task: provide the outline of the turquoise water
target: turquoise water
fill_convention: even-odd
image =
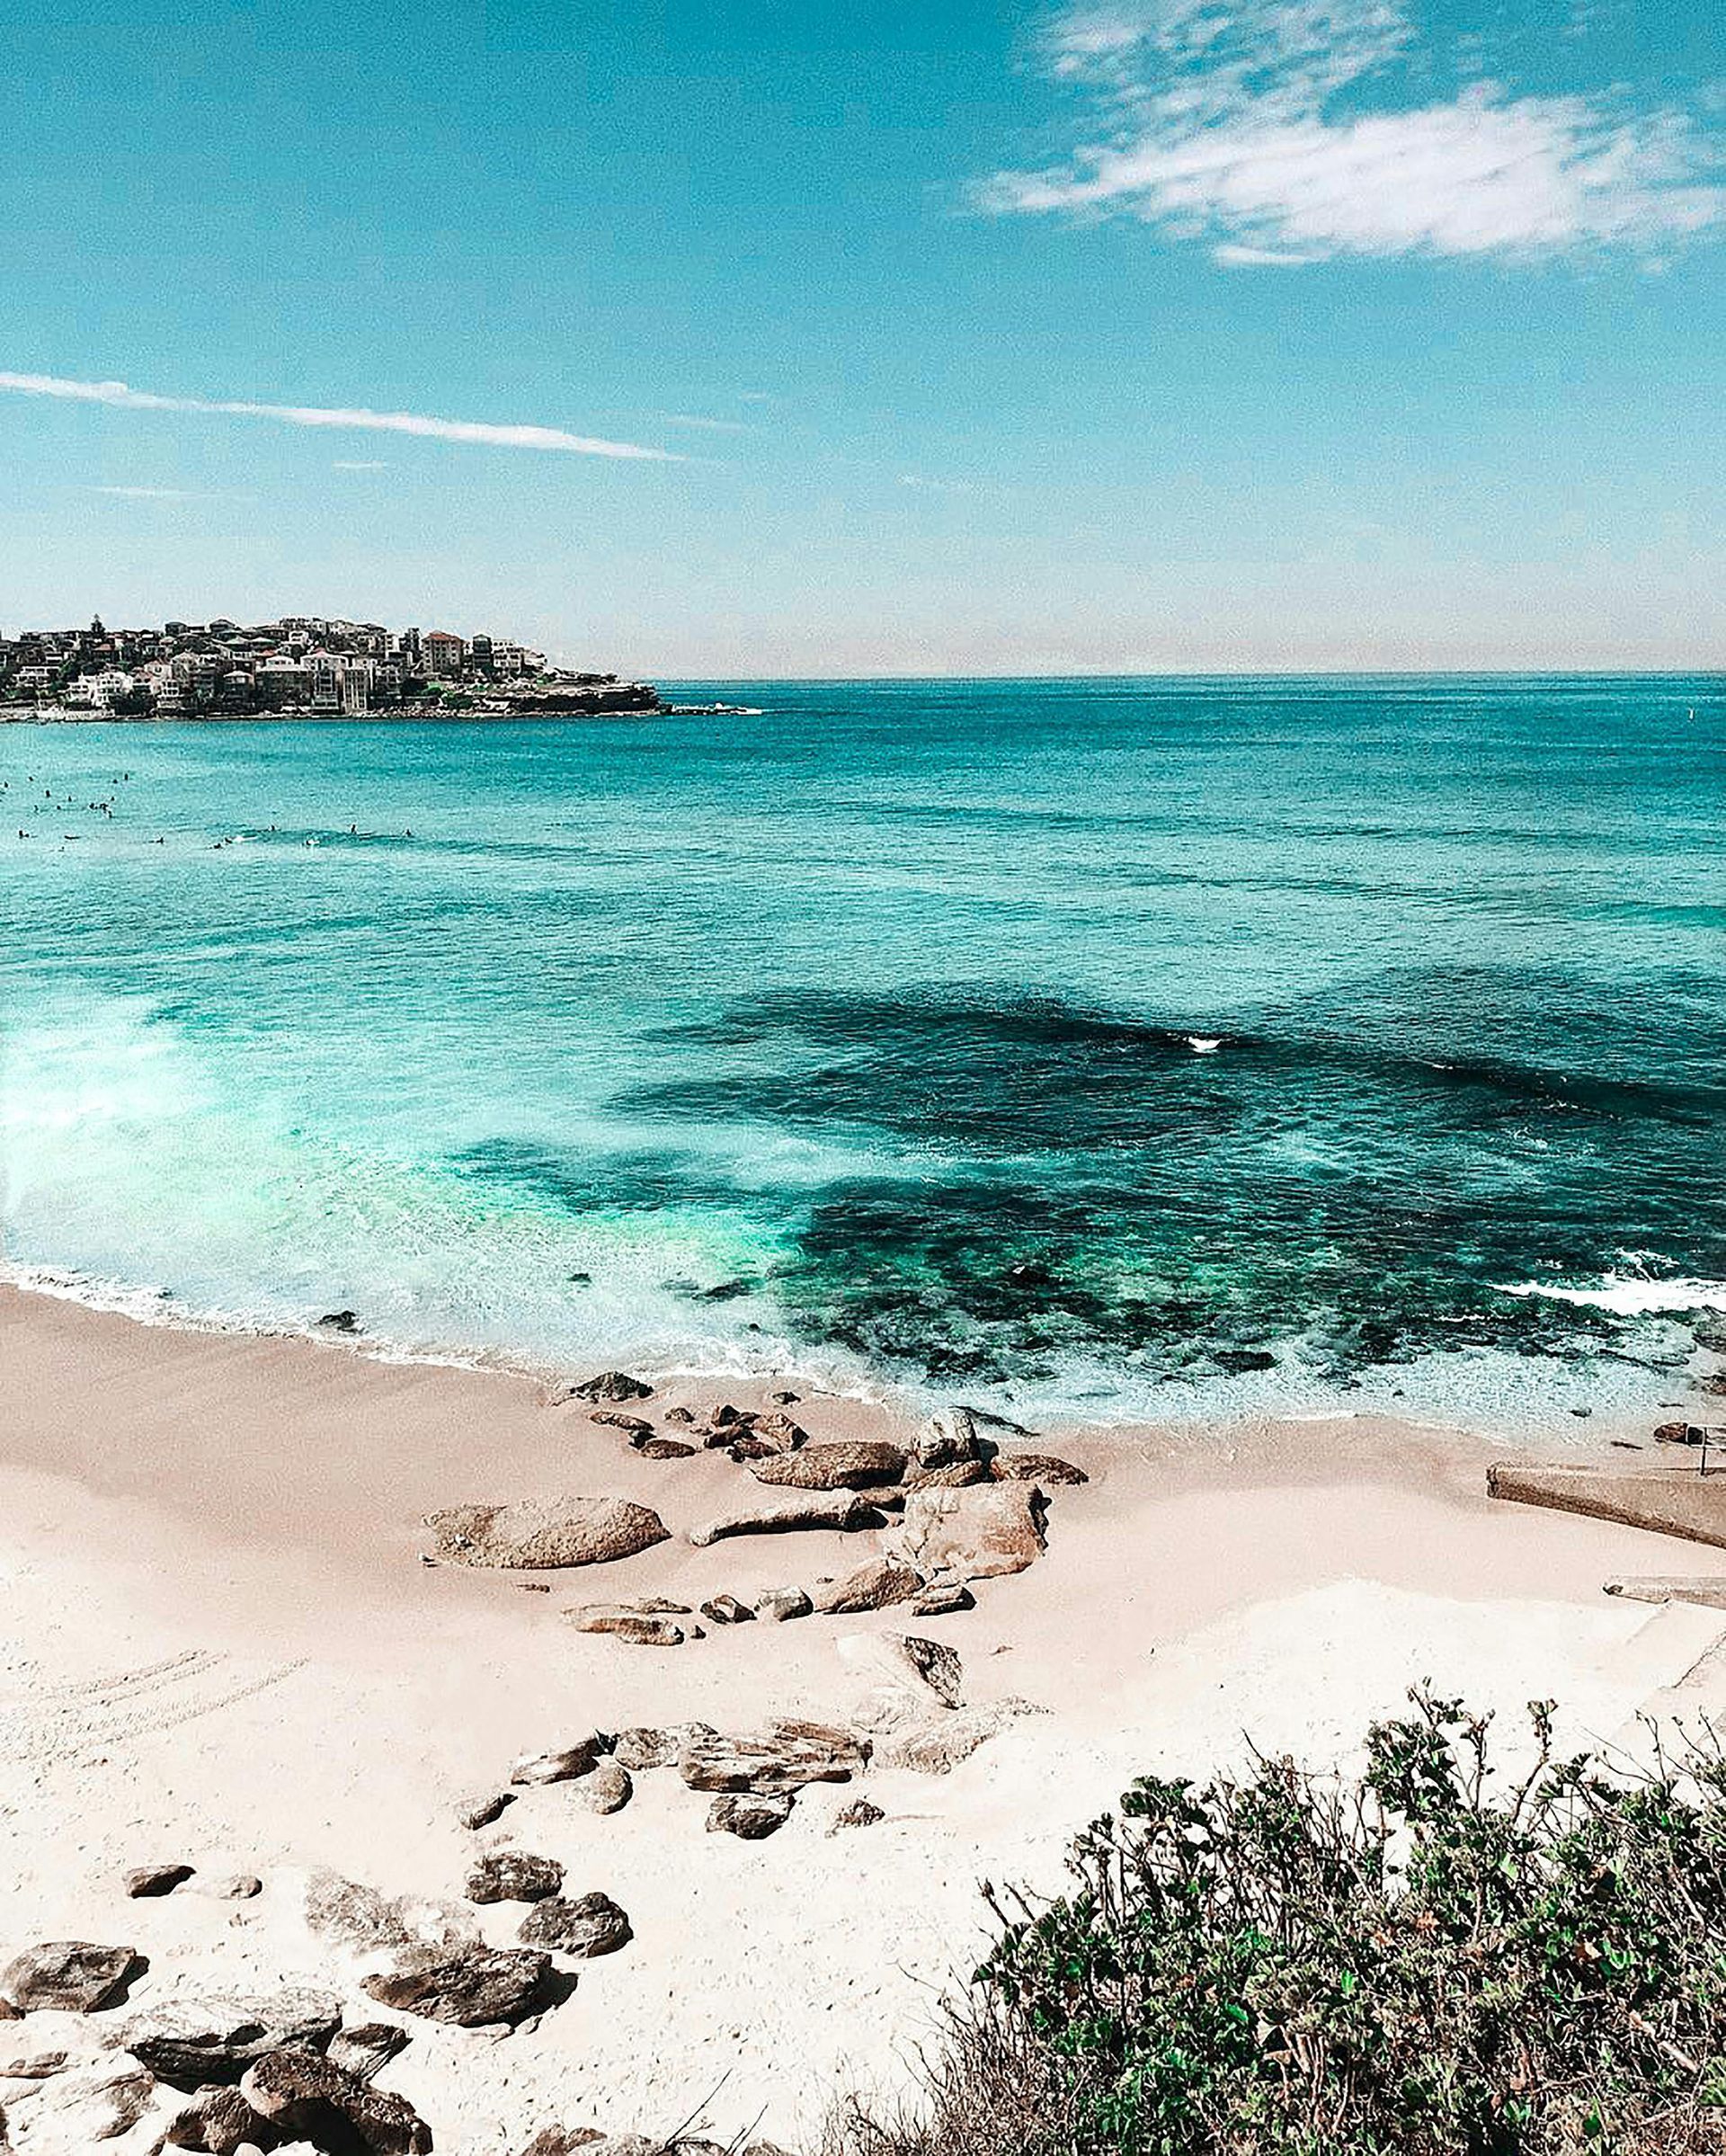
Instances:
[[[171,1312],[279,1324],[345,1306],[404,1350],[739,1368],[771,1364],[1111,1416],[1387,1399],[1475,1421],[1670,1398],[1686,1309],[1726,1303],[1726,882],[1721,846],[1726,687],[1719,678],[681,685],[672,694],[760,705],[761,713],[581,725],[0,726],[0,903],[8,926],[0,1107],[5,1256],[14,1269]]]

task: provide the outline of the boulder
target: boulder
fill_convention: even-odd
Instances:
[[[782,1412],[753,1416],[750,1426],[752,1435],[781,1452],[793,1451],[807,1443],[809,1433]]]
[[[731,1625],[753,1621],[755,1611],[733,1594],[724,1593],[701,1605],[701,1614],[716,1624]]]
[[[773,1485],[815,1491],[831,1491],[897,1483],[905,1471],[906,1455],[901,1448],[885,1442],[862,1440],[805,1445],[801,1449],[779,1453],[754,1464],[751,1470],[758,1481]]]
[[[1027,1568],[1045,1548],[1041,1525],[1043,1501],[1036,1483],[1009,1482],[958,1490],[928,1490],[913,1492],[907,1500],[903,1522],[893,1538],[898,1555],[925,1575],[945,1571],[971,1579],[1009,1574]]]
[[[592,1771],[610,1748],[607,1738],[597,1733],[564,1748],[518,1757],[512,1768],[510,1781],[516,1786],[543,1786],[575,1779]]]
[[[599,1815],[609,1815],[624,1808],[630,1801],[634,1792],[634,1784],[628,1772],[614,1757],[601,1761],[589,1776],[581,1778],[572,1787],[572,1795],[583,1807]]]
[[[592,1893],[573,1900],[557,1898],[540,1902],[524,1918],[516,1936],[522,1944],[575,1957],[592,1958],[614,1953],[628,1943],[634,1935],[627,1913],[604,1893]]]
[[[469,1870],[464,1890],[468,1900],[484,1906],[507,1901],[538,1902],[556,1894],[564,1883],[564,1866],[555,1859],[512,1849],[503,1849],[482,1856]]]
[[[325,2055],[335,2065],[360,2080],[369,2080],[408,2045],[410,2039],[406,2031],[391,2023],[366,2023],[338,2030],[326,2047]]]
[[[966,1584],[962,1580],[948,1579],[930,1582],[911,1605],[909,1614],[924,1619],[963,1612],[974,1608],[974,1599]]]
[[[1021,1715],[1043,1711],[1025,1702],[1009,1701],[932,1713],[921,1718],[912,1718],[876,1738],[875,1758],[876,1765],[930,1774],[946,1774]]]
[[[664,1411],[663,1421],[688,1427],[694,1425],[698,1419],[693,1410],[679,1403]]]
[[[255,1994],[200,1994],[171,1998],[140,2013],[127,2025],[120,2040],[124,2048],[163,2082],[185,2091],[236,2084],[248,2066],[267,2054],[286,2047],[322,2049],[339,2029],[343,2008],[337,1996],[316,1990],[288,1987]]]
[[[835,1813],[829,1825],[829,1832],[833,1833],[846,1829],[862,1827],[877,1823],[886,1816],[884,1810],[868,1799],[859,1797],[850,1802]]]
[[[721,1539],[744,1535],[812,1529],[850,1530],[874,1523],[876,1516],[866,1499],[851,1490],[827,1492],[788,1489],[777,1492],[764,1492],[690,1530],[688,1540],[697,1546],[706,1546]]]
[[[1075,1465],[1057,1457],[1029,1452],[1002,1453],[997,1454],[991,1464],[990,1472],[995,1480],[1033,1482],[1047,1487],[1061,1485],[1081,1485],[1089,1482],[1088,1474]]]
[[[884,1608],[911,1600],[921,1592],[924,1583],[921,1572],[894,1556],[876,1557],[838,1581],[823,1583],[815,1590],[814,1607],[823,1614],[853,1614]]]
[[[515,1799],[512,1792],[507,1789],[481,1792],[462,1799],[455,1808],[458,1824],[469,1831],[477,1831],[494,1822]]]
[[[991,1480],[990,1468],[982,1459],[971,1458],[932,1468],[916,1468],[907,1475],[903,1487],[906,1495],[916,1490],[934,1488],[956,1488],[970,1486]]]
[[[760,1840],[777,1831],[790,1816],[794,1799],[789,1794],[759,1795],[744,1793],[716,1795],[706,1822],[707,1832],[725,1831],[745,1840]]]
[[[643,1441],[636,1449],[641,1457],[657,1462],[688,1458],[694,1456],[696,1448],[687,1443],[664,1438],[654,1438]]]
[[[394,2009],[465,2027],[513,2025],[538,2009],[546,1997],[553,1965],[546,1953],[521,1948],[474,1947],[447,1958],[429,1961],[415,1959],[405,1968],[372,1973],[362,1980],[362,1987],[372,1999]]]
[[[914,1442],[913,1456],[918,1466],[924,1470],[942,1469],[981,1458],[982,1446],[971,1410],[954,1403],[931,1415]]]
[[[808,1616],[813,1612],[814,1605],[810,1597],[801,1587],[764,1590],[757,1598],[753,1605],[754,1615],[760,1620],[767,1622],[784,1622]]]
[[[252,2107],[237,2087],[211,2087],[199,2090],[165,2128],[164,2147],[203,2152],[203,2156],[231,2156],[246,2148],[272,2149],[279,2145],[280,2134]]]
[[[421,2156],[433,2148],[431,2132],[404,2096],[377,2089],[315,2052],[304,2049],[285,2049],[269,2054],[246,2071],[240,2091],[255,2112],[280,2128],[306,2137],[320,2147],[363,2149],[370,2156]]]
[[[483,1568],[531,1570],[559,1569],[616,1562],[638,1554],[669,1537],[660,1516],[645,1506],[609,1496],[560,1496],[497,1504],[472,1504],[455,1507],[426,1516],[440,1559]]]
[[[131,1947],[107,1947],[82,1941],[45,1942],[24,1949],[0,1970],[0,1999],[20,2014],[48,2010],[93,2012],[116,2001],[145,1964]]]
[[[393,1898],[327,1870],[313,1872],[307,1884],[303,1913],[309,1929],[329,1945],[363,1954],[423,1950],[435,1955],[478,1940],[478,1923],[471,1911],[463,1905],[406,1895]]]
[[[758,1438],[745,1430],[742,1434],[721,1433],[718,1442],[733,1463],[742,1465],[775,1459],[779,1457],[778,1448],[764,1439]]]
[[[200,1890],[217,1899],[241,1900],[254,1898],[262,1893],[262,1881],[254,1875],[233,1874],[208,1881]]]
[[[874,1682],[898,1685],[927,1702],[931,1699],[951,1709],[962,1701],[964,1684],[963,1662],[956,1650],[941,1642],[890,1632],[848,1634],[836,1643],[840,1659]]]
[[[167,1895],[193,1876],[193,1867],[182,1862],[145,1866],[134,1868],[123,1874],[123,1890],[128,1898],[158,1898]]]
[[[566,1608],[561,1615],[579,1631],[612,1637],[627,1644],[675,1648],[692,1636],[700,1636],[699,1629],[680,1623],[676,1616],[628,1606],[586,1605]]]
[[[845,1782],[868,1761],[869,1747],[849,1730],[800,1720],[778,1720],[762,1733],[751,1735],[714,1735],[690,1742],[679,1759],[679,1771],[687,1786],[706,1792],[783,1793],[816,1782]]]
[[[652,1385],[630,1375],[614,1370],[601,1373],[570,1388],[565,1397],[587,1402],[619,1403],[653,1397],[654,1389]]]
[[[155,2082],[147,2071],[118,2068],[109,2060],[76,2068],[46,2083],[31,2100],[27,2113],[22,2107],[15,2116],[22,2152],[41,2152],[47,2156],[69,2156],[129,2134],[151,2106]]]
[[[719,1733],[705,1723],[690,1723],[663,1728],[635,1727],[619,1732],[615,1740],[613,1755],[618,1764],[634,1772],[675,1765],[686,1748],[696,1742],[715,1739]]]
[[[594,1424],[616,1428],[636,1439],[649,1439],[656,1434],[654,1423],[644,1418],[617,1411],[601,1409],[593,1411],[587,1419]]]

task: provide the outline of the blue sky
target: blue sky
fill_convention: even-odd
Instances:
[[[3,0],[14,87],[0,159],[0,628],[101,612],[111,620],[317,611],[520,634],[567,657],[667,675],[1726,663],[1726,32],[1714,0],[1117,0],[1041,10],[1004,0],[707,0],[219,5],[209,0],[67,0],[52,13]]]

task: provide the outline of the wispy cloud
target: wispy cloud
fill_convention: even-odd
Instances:
[[[240,416],[309,428],[380,432],[471,444],[630,459],[681,461],[671,451],[583,436],[541,425],[465,421],[407,413],[382,413],[368,409],[287,405],[241,400],[166,396],[136,390],[119,381],[86,381],[52,376],[0,371],[0,390],[125,409]]]
[[[679,413],[659,414],[662,423],[674,426],[720,432],[735,433],[752,431],[750,422]]]
[[[97,485],[86,490],[104,496],[130,500],[163,502],[185,502],[220,498],[209,493],[166,487],[109,485]]]
[[[384,460],[366,460],[335,459],[331,466],[333,469],[350,472],[374,472],[389,468]]]
[[[1129,5],[1072,7],[1056,17],[1041,47],[1046,71],[1087,96],[1087,139],[1064,163],[1039,172],[1001,172],[979,190],[983,204],[1000,211],[1132,214],[1179,238],[1203,240],[1229,266],[1291,266],[1342,256],[1544,257],[1620,249],[1654,258],[1726,221],[1726,132],[1698,111],[1613,94],[1519,95],[1481,72],[1478,56],[1456,95],[1442,102],[1416,102],[1398,71],[1421,55],[1416,24],[1401,0],[1130,0]]]

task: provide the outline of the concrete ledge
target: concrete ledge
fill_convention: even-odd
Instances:
[[[1726,1471],[1704,1478],[1693,1471],[1616,1473],[1582,1466],[1497,1463],[1488,1470],[1488,1493],[1491,1497],[1551,1508],[1726,1547]]]

